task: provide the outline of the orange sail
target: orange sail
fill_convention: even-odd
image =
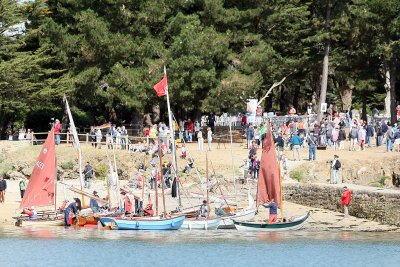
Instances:
[[[54,205],[55,197],[56,169],[55,146],[55,142],[54,133],[53,129],[52,129],[43,145],[42,149],[36,162],[31,176],[25,193],[21,203],[20,208],[35,206],[45,206]]]
[[[275,147],[270,126],[269,126],[267,131],[261,158],[260,167],[260,171],[258,180],[257,197],[257,207],[261,205],[274,199],[275,203],[280,207],[281,206],[280,199],[281,190],[280,185],[280,178],[279,165],[277,160]]]

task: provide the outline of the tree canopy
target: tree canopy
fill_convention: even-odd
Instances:
[[[162,78],[164,63],[167,67],[172,109],[177,117],[197,116],[202,113],[243,112],[247,98],[261,98],[272,84],[287,76],[285,82],[275,90],[263,105],[265,110],[285,113],[292,103],[300,112],[305,111],[308,102],[317,105],[321,87],[322,64],[326,43],[330,44],[327,102],[334,104],[338,110],[363,107],[366,111],[374,106],[381,110],[393,111],[399,98],[400,1],[394,0],[307,0],[252,0],[72,0],[36,1],[0,0],[0,126],[3,130],[9,121],[35,128],[47,125],[50,117],[63,117],[62,96],[67,95],[80,127],[111,121],[121,123],[141,123],[143,115],[166,110],[165,99],[157,97],[152,86]],[[329,31],[326,26],[328,8],[330,13]]]

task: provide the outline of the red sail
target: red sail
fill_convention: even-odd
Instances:
[[[38,158],[36,162],[23,199],[20,205],[20,209],[25,207],[38,206],[45,206],[54,205],[55,197],[56,169],[55,144],[54,132],[52,129],[43,145],[43,146]]]
[[[269,126],[267,131],[261,158],[260,167],[260,171],[258,180],[257,201],[257,207],[273,199],[277,204],[279,208],[281,204],[280,201],[281,188],[280,187],[280,176],[279,165],[277,160],[275,147],[273,139],[272,132]]]

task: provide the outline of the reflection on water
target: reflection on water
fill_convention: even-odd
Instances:
[[[323,232],[309,232],[305,231],[264,233],[240,232],[235,230],[193,231],[106,231],[94,229],[80,229],[57,227],[50,228],[18,227],[0,227],[0,245],[3,255],[15,255],[5,259],[6,266],[43,266],[43,259],[46,258],[46,265],[63,266],[91,266],[95,262],[95,266],[128,265],[152,266],[264,266],[273,260],[279,261],[279,266],[342,266],[344,261],[352,266],[397,266],[400,259],[400,233]],[[61,260],[56,256],[65,254],[74,258],[73,264]]]

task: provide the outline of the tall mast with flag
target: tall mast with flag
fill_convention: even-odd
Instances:
[[[153,87],[159,97],[167,95],[167,104],[168,112],[169,126],[171,135],[172,149],[173,162],[175,170],[175,177],[177,192],[177,194],[179,206],[181,206],[181,200],[179,192],[179,185],[178,176],[177,174],[178,170],[176,152],[175,135],[172,117],[171,109],[170,107],[168,83],[166,71],[166,67],[164,64],[164,75],[162,80]]]

